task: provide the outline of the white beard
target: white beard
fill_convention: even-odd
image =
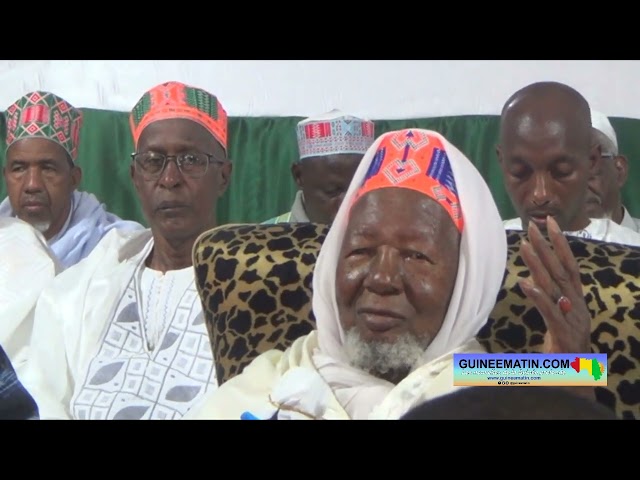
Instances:
[[[49,229],[51,225],[50,221],[46,222],[39,222],[31,223],[32,226],[41,233],[43,234]]]
[[[376,341],[368,342],[363,340],[357,329],[353,328],[345,332],[344,350],[351,366],[380,377],[391,371],[399,372],[404,371],[410,372],[424,364],[424,353],[432,339],[428,337],[420,339],[409,333],[402,334],[394,343]]]

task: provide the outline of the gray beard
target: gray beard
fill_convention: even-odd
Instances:
[[[46,222],[37,222],[31,223],[32,226],[41,233],[43,234],[49,229],[51,225],[50,221]]]
[[[353,328],[345,332],[344,348],[350,365],[367,372],[377,377],[382,377],[390,372],[410,372],[424,364],[424,352],[433,339],[428,337],[421,339],[409,333],[402,334],[394,343],[375,341],[368,342],[363,340],[357,329]]]

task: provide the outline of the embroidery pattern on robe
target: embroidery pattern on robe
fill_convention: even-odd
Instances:
[[[115,313],[116,320],[110,323],[101,342],[99,351],[90,364],[82,386],[77,392],[72,403],[75,419],[180,419],[203,393],[216,385],[215,372],[211,350],[198,295],[192,280],[180,299],[174,312],[168,312],[169,324],[165,325],[159,342],[149,351],[137,300],[135,283],[132,279]]]

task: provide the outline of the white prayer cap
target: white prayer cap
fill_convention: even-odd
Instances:
[[[605,135],[612,143],[614,145],[615,151],[610,153],[618,154],[618,146],[617,137],[615,131],[612,126],[607,116],[600,112],[591,109],[591,117],[592,127],[596,129]]]
[[[325,156],[335,154],[347,154],[351,153],[364,155],[375,139],[374,132],[374,123],[369,120],[358,118],[335,109],[315,117],[309,117],[298,123],[297,128],[297,135],[300,159],[317,156]]]

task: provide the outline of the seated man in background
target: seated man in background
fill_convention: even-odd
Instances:
[[[489,188],[474,165],[442,136],[429,130],[409,129],[385,133],[369,148],[355,174],[319,253],[313,276],[313,307],[318,330],[296,340],[286,352],[271,350],[257,357],[249,366],[206,397],[186,418],[193,419],[397,419],[424,401],[464,387],[453,386],[453,353],[484,353],[476,337],[493,308],[502,283],[507,259],[506,237],[500,216]],[[545,353],[590,351],[590,316],[583,298],[577,265],[566,240],[551,220],[552,249],[535,227],[530,228],[530,242],[522,246],[523,259],[530,265],[531,277],[520,284],[539,309],[548,327],[545,339]],[[574,306],[566,315],[559,309],[559,298]],[[583,395],[596,398],[593,388],[577,388]]]
[[[545,232],[547,228],[547,216],[553,217],[563,231],[569,235],[616,243],[638,246],[640,242],[640,233],[621,226],[609,219],[590,219],[586,211],[589,183],[601,162],[599,145],[594,141],[589,104],[581,94],[569,86],[555,82],[539,82],[527,86],[512,95],[503,106],[500,127],[500,137],[497,154],[503,174],[505,188],[519,217],[505,221],[505,229],[521,230],[532,222]]]
[[[12,365],[10,360],[0,344],[0,420],[38,420],[38,408],[32,396],[25,389],[20,382]]]
[[[601,161],[595,175],[591,180],[589,194],[587,201],[587,212],[591,218],[608,218],[620,225],[640,233],[640,219],[632,217],[628,210],[622,203],[621,191],[628,179],[628,163],[627,158],[619,153],[617,136],[608,118],[603,113],[591,110],[592,124],[596,141],[601,146]]]
[[[480,386],[460,390],[428,401],[416,407],[403,416],[401,420],[617,420],[616,415],[608,408],[594,401],[557,387]]]
[[[28,356],[33,323],[33,311],[41,293],[63,269],[48,247],[44,236],[29,224],[17,218],[0,217],[0,342],[6,354],[19,374]]]
[[[299,188],[290,211],[266,221],[265,224],[304,222],[309,222],[329,224],[335,216],[358,165],[367,150],[374,140],[374,126],[373,122],[344,114],[336,109],[314,118],[310,117],[297,124],[297,134],[299,153],[299,160],[292,165],[291,172],[294,180]]]
[[[106,236],[86,260],[59,275],[41,296],[35,312],[33,343],[43,346],[32,353],[21,381],[37,401],[42,419],[180,419],[207,389],[216,388],[215,370],[192,265],[193,243],[200,234],[217,226],[216,205],[229,183],[232,167],[227,154],[227,113],[215,96],[201,89],[176,82],[168,82],[155,87],[143,95],[131,112],[130,121],[135,147],[130,168],[131,177],[150,228],[141,232],[113,231]]]
[[[44,235],[51,249],[65,268],[73,265],[87,256],[104,235],[112,229],[141,230],[142,226],[135,222],[122,220],[106,210],[93,194],[77,191],[82,175],[80,167],[76,164],[82,123],[82,113],[63,99],[49,92],[38,91],[29,93],[19,99],[7,109],[6,158],[3,170],[8,196],[0,205],[0,217],[17,217],[29,223]]]

